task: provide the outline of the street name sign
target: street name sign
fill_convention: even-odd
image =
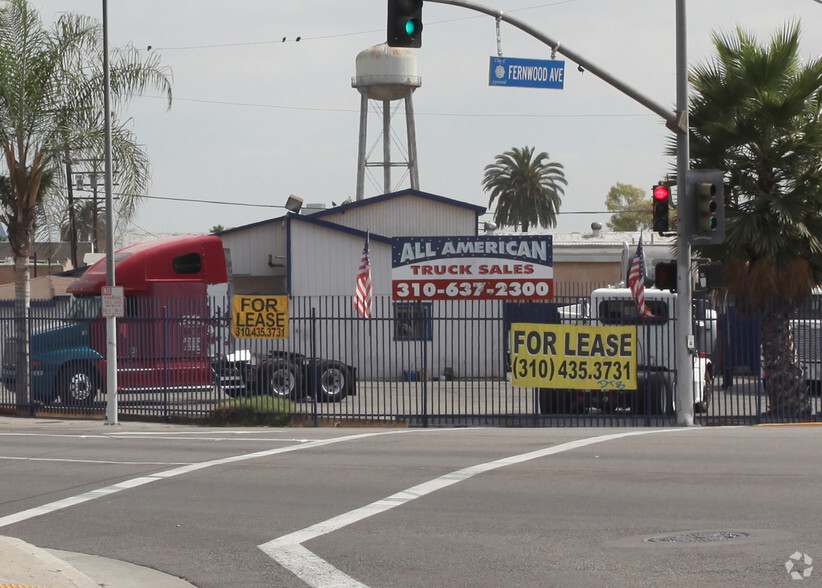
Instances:
[[[494,86],[528,87],[550,89],[564,89],[564,72],[565,62],[561,60],[541,60],[490,56],[489,85]]]

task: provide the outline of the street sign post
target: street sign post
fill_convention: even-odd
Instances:
[[[491,56],[489,74],[489,86],[496,86],[527,87],[549,89],[564,89],[564,70],[565,62],[561,60],[541,60]]]

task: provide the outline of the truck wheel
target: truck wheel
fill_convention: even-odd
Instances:
[[[62,369],[58,388],[60,397],[64,404],[72,406],[88,406],[92,404],[100,390],[100,376],[95,367],[88,362],[75,362]]]
[[[660,401],[659,405],[663,414],[670,415],[675,415],[675,400],[673,386],[670,374],[666,373],[658,374],[659,378],[659,387]]]
[[[706,413],[711,402],[713,391],[713,373],[712,366],[709,365],[706,370],[702,393],[702,400],[694,403],[694,413]]]
[[[538,388],[537,390],[539,413],[544,415],[553,414],[575,414],[584,412],[584,408],[577,403],[575,398],[576,394],[571,390],[566,390],[546,388]]]
[[[346,397],[352,391],[353,381],[348,367],[338,361],[332,360],[320,360],[317,365],[317,373],[318,381],[315,389],[318,399],[328,402],[335,402],[340,401]]]
[[[295,364],[286,360],[275,360],[262,364],[259,368],[259,380],[262,385],[262,393],[282,398],[295,398],[300,387],[300,370]]]
[[[651,373],[646,385],[646,378],[639,377],[637,381],[638,388],[635,394],[635,401],[633,405],[636,409],[637,415],[667,415],[674,414],[674,403],[672,383],[669,375],[661,373]],[[648,405],[648,399],[646,395],[650,393],[650,405]],[[645,389],[648,385],[650,389]]]

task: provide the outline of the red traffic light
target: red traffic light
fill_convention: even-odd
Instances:
[[[656,200],[665,200],[669,199],[670,195],[670,190],[667,186],[659,185],[653,188],[653,198]]]

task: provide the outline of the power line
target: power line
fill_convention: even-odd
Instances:
[[[339,38],[384,32],[384,28],[363,31],[315,36],[294,36],[290,38],[285,36],[278,40],[253,41],[229,43],[170,47],[154,47],[150,45],[146,48],[150,51],[175,51],[253,46],[270,45]],[[576,2],[576,0],[560,0],[556,2],[509,10],[505,12],[518,12],[549,7]],[[470,20],[481,18],[486,18],[483,14],[438,21],[426,22],[425,26],[428,27],[446,23]]]
[[[462,118],[588,118],[622,118],[653,117],[657,116],[650,113],[621,114],[617,113],[549,114],[507,113],[502,114],[468,113],[444,113],[415,111],[415,116],[449,117]],[[269,104],[240,102],[191,98],[181,98],[175,96],[173,100],[177,101],[253,108],[261,108],[300,111],[321,112],[359,113],[359,109],[290,106]],[[140,97],[167,101],[167,97],[148,95],[143,94]]]
[[[150,195],[139,196],[140,199],[181,202],[185,202],[197,204],[206,204],[236,206],[262,208],[285,209],[284,205],[249,203],[234,201],[225,201],[178,197]],[[631,209],[633,210],[610,211],[608,210],[565,211],[559,210],[556,215],[587,215],[616,214],[621,212],[636,213],[646,213],[651,214],[651,211]],[[495,211],[487,211],[483,215],[495,214]],[[116,193],[121,197],[122,193]]]
[[[165,196],[140,195],[137,200],[147,199],[150,200],[158,200],[206,204],[225,205],[262,208],[285,208],[285,205],[260,204],[256,203],[246,203],[234,201],[223,201],[188,198]],[[117,195],[125,195],[121,193]]]

